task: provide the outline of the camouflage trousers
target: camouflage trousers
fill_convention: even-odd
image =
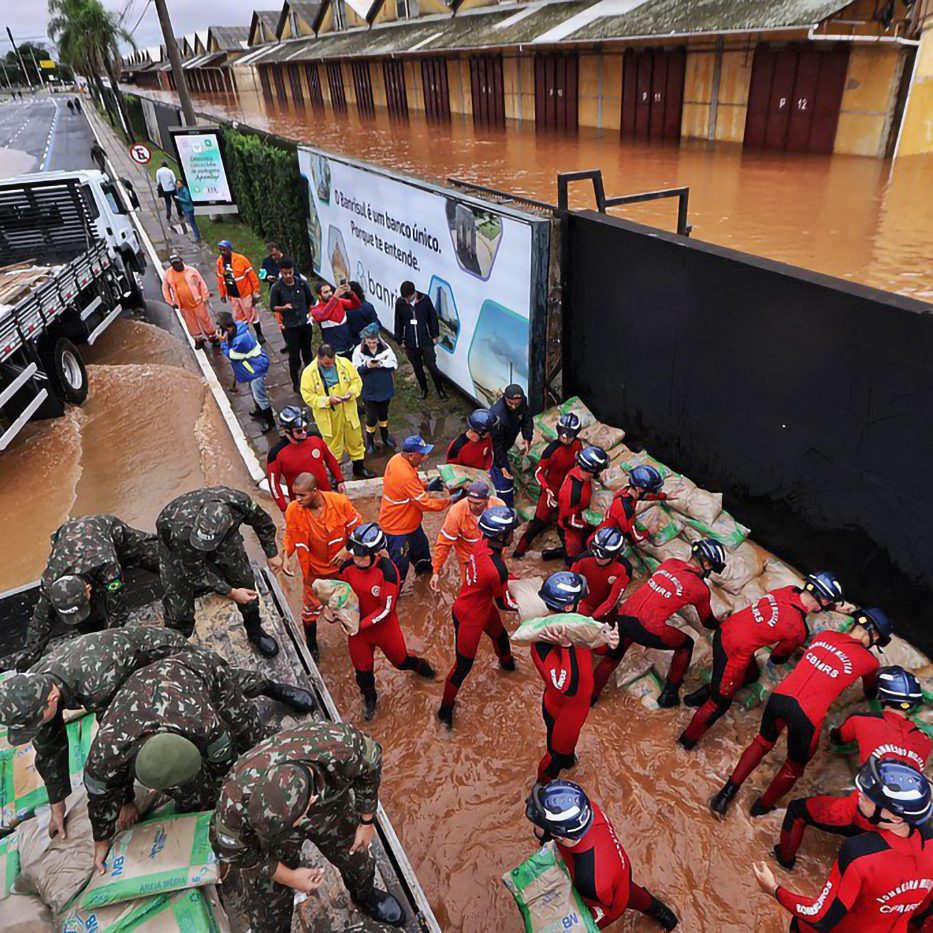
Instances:
[[[124,567],[140,566],[144,569],[153,573],[160,573],[160,563],[158,549],[158,540],[155,534],[143,532],[122,522],[117,535],[116,549],[120,563]]]
[[[338,869],[352,899],[358,901],[365,899],[373,889],[375,877],[375,860],[369,851],[350,853],[358,824],[358,818],[345,796],[324,813],[316,813],[314,826],[304,829],[300,838],[296,832],[272,852],[283,864],[292,869],[299,867],[301,844],[304,839],[310,840],[333,866]],[[294,896],[296,892],[291,888],[260,877],[246,869],[234,870],[239,871],[239,880],[248,905],[251,933],[280,933],[291,930]]]
[[[197,584],[177,561],[161,541],[158,545],[160,571],[163,588],[163,609],[165,625],[179,631],[187,637],[193,633],[195,625],[195,600]],[[233,588],[255,588],[256,584],[254,573],[245,551],[214,561],[211,567]],[[249,603],[237,606],[247,631],[257,628],[261,625],[258,599]]]

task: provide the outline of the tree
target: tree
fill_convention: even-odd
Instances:
[[[114,14],[106,11],[99,0],[47,0],[51,18],[48,25],[48,33],[58,44],[60,60],[77,73],[82,74],[94,83],[102,100],[106,100],[101,74],[107,74],[127,135],[129,123],[122,98],[118,88],[120,55],[118,46],[122,40],[135,47],[132,37],[120,24]]]

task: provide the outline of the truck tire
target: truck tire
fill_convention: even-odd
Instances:
[[[144,307],[145,302],[141,282],[141,274],[137,274],[137,263],[123,254],[122,258],[123,272],[126,282],[126,290],[130,293],[122,302],[124,308],[140,309]]]
[[[86,366],[76,346],[67,338],[59,337],[53,347],[51,359],[52,368],[50,375],[53,382],[59,390],[63,401],[78,405],[82,404],[87,397],[89,387]]]

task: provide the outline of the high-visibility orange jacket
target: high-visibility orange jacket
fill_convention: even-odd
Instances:
[[[231,266],[240,296],[245,298],[260,290],[260,282],[247,257],[234,252],[231,256]],[[219,293],[223,298],[228,296],[224,277],[224,261],[223,256],[218,256],[216,267]]]
[[[349,532],[361,522],[362,518],[345,494],[331,492],[321,492],[325,502],[323,513],[317,516],[296,501],[289,503],[285,515],[284,552],[289,557],[297,551],[303,575],[305,579],[334,572],[337,568],[331,562],[345,546]]]
[[[421,524],[422,514],[428,511],[443,511],[449,504],[449,499],[439,499],[431,498],[426,490],[426,485],[419,477],[417,471],[405,458],[403,454],[398,453],[390,459],[385,469],[383,480],[383,493],[378,523],[386,534],[399,535],[409,534]]]
[[[450,508],[438,536],[433,557],[433,573],[440,573],[448,558],[450,551],[454,550],[461,565],[466,564],[476,543],[481,537],[477,524],[478,520],[469,510],[469,500],[465,497]],[[494,496],[490,496],[487,502],[486,508],[505,505],[504,501]]]
[[[162,289],[164,298],[168,304],[176,305],[185,310],[190,310],[198,305],[208,301],[210,296],[208,288],[203,278],[198,270],[191,266],[186,265],[181,273],[170,266],[164,273]]]

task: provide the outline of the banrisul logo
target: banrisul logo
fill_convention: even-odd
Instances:
[[[156,833],[150,850],[149,857],[151,859],[155,859],[161,853],[165,846],[167,835],[164,827],[160,827]]]

